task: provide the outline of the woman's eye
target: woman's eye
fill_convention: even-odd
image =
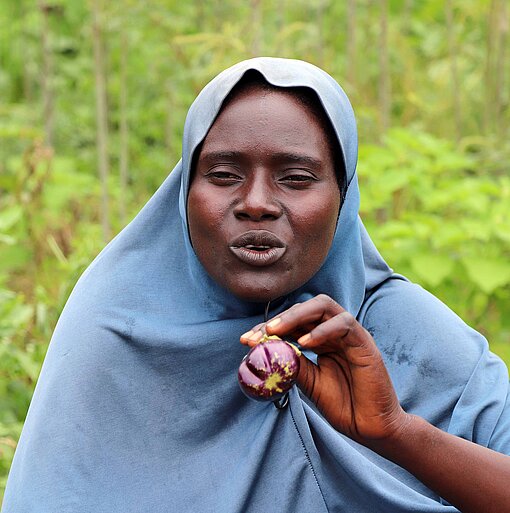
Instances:
[[[237,183],[242,178],[236,174],[229,171],[211,171],[206,175],[213,183],[221,185],[228,185],[232,183]]]
[[[316,181],[315,177],[309,174],[299,173],[293,173],[285,176],[281,178],[281,181],[286,184],[293,186],[304,186]]]

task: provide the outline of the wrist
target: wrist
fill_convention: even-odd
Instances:
[[[422,418],[402,411],[398,419],[393,425],[386,436],[371,441],[368,447],[382,456],[395,462],[400,464],[399,460],[411,449],[416,448],[417,441],[423,436],[423,432],[429,424]]]

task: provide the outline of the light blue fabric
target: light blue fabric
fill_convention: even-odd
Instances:
[[[51,342],[10,473],[2,513],[135,513],[146,512],[277,513],[368,512],[389,513],[454,511],[406,471],[337,433],[294,387],[287,410],[246,399],[237,385],[237,367],[247,349],[239,344],[239,335],[262,320],[264,305],[241,302],[211,280],[198,261],[190,245],[186,220],[186,202],[192,153],[208,131],[227,93],[249,68],[259,70],[269,82],[282,87],[305,86],[315,89],[338,134],[350,183],[330,254],[321,269],[309,282],[279,303],[270,315],[320,293],[327,293],[354,314],[375,337],[404,408],[455,434],[506,453],[510,452],[510,408],[508,402],[508,374],[505,365],[488,351],[486,341],[423,289],[392,273],[374,248],[358,217],[359,195],[356,176],[357,142],[354,114],[344,93],[332,78],[318,68],[300,61],[262,58],[246,61],[223,72],[205,88],[190,109],[185,128],[182,160],[132,223],[108,245],[79,280],[63,312]]]

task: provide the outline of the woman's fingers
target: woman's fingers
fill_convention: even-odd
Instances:
[[[375,345],[371,336],[357,321],[350,313],[345,311],[325,321],[315,327],[306,335],[297,340],[303,348],[309,349],[319,354],[330,352],[339,352],[353,351],[358,357],[369,356],[373,356]]]
[[[276,335],[280,336],[297,331],[302,330],[303,326],[315,326],[327,320],[335,315],[345,311],[340,305],[326,295],[319,295],[312,299],[300,304],[295,305],[287,311],[283,312],[266,324],[266,332],[271,335]]]
[[[319,370],[318,366],[311,361],[305,356],[301,353],[300,360],[300,367],[297,379],[297,383],[299,387],[308,397],[314,401],[314,390],[316,390],[315,386],[318,381],[318,376]]]
[[[303,348],[311,350],[319,354],[331,352],[342,352],[349,351],[349,358],[355,357],[358,364],[362,364],[363,359],[373,357],[377,350],[370,334],[358,323],[356,319],[328,296],[320,295],[294,308],[287,310],[268,323],[265,328],[268,334],[283,336],[301,331],[302,335],[297,341]],[[306,326],[308,331],[302,330]]]
[[[251,330],[241,335],[240,340],[242,344],[252,347],[257,344],[258,340],[262,337],[265,332],[265,323],[260,323],[252,328]]]
[[[371,374],[379,367],[382,360],[378,349],[370,334],[360,325],[352,315],[345,311],[311,329],[309,334],[299,340],[302,348],[310,350],[319,355],[317,366],[302,355],[301,362],[302,366],[298,378],[298,384],[305,394],[317,404],[321,395],[324,400],[341,382],[346,380],[350,382],[349,388],[360,386],[362,382],[366,384],[370,378],[376,378]],[[359,383],[355,384],[356,378],[362,379]]]
[[[277,323],[281,316],[300,308],[301,303],[297,303],[290,307],[289,309],[266,322],[257,324],[257,325],[247,332],[241,335],[240,339],[241,343],[250,347],[256,346],[264,334],[273,334],[266,331],[266,327],[271,323],[276,322]],[[303,335],[313,328],[313,325],[309,325],[304,330],[302,325],[293,335],[295,339]]]
[[[265,334],[279,336],[283,338],[290,336],[297,339],[302,346],[319,354],[341,351],[344,346],[363,347],[369,348],[372,342],[372,338],[368,333],[356,320],[351,314],[346,311],[332,299],[325,295],[320,295],[308,301],[294,305],[266,323],[260,323],[241,336],[241,343],[253,348]]]

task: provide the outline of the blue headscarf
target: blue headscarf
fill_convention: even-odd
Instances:
[[[505,365],[488,351],[486,342],[435,298],[390,270],[372,244],[358,216],[359,194],[356,175],[357,143],[355,119],[347,97],[334,79],[313,65],[295,60],[261,58],[245,61],[223,72],[205,87],[191,107],[186,121],[182,159],[136,218],[104,249],[79,280],[59,320],[39,379],[10,474],[3,509],[3,513],[162,512],[260,513],[363,512],[397,513],[455,511],[409,473],[335,431],[296,388],[291,390],[289,406],[284,410],[246,399],[239,389],[236,378],[238,366],[247,349],[239,344],[239,336],[263,319],[264,305],[240,301],[212,280],[197,259],[189,240],[186,210],[192,154],[208,132],[227,94],[248,70],[258,70],[268,82],[280,87],[307,86],[316,92],[337,134],[347,175],[348,187],[332,247],[322,267],[310,281],[279,302],[270,315],[324,292],[354,314],[373,335],[381,350],[403,408],[447,431],[502,452],[510,452],[510,407],[507,403],[508,377]]]

